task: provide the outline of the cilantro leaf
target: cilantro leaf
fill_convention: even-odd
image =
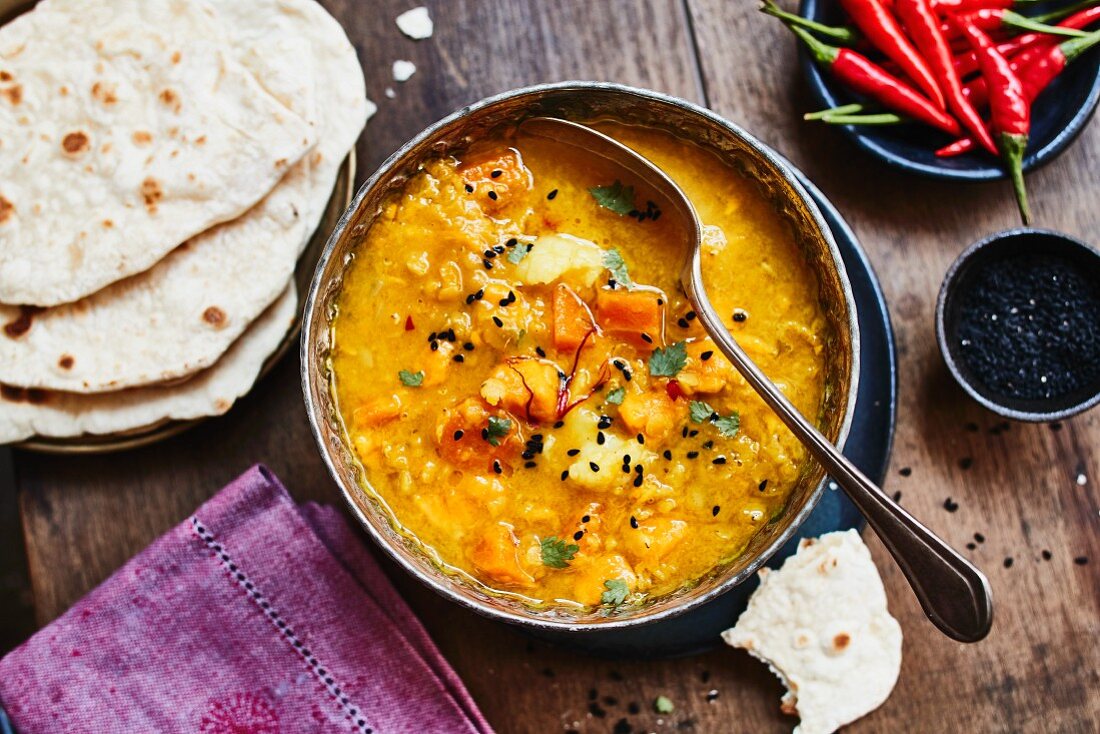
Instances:
[[[603,260],[604,267],[611,271],[613,277],[616,282],[628,287],[634,284],[629,274],[626,263],[620,251],[616,248],[612,248],[605,253]]]
[[[690,417],[693,422],[698,423],[710,420],[714,417],[715,413],[714,409],[708,404],[702,401],[691,401],[689,409]]]
[[[650,357],[648,363],[650,374],[656,377],[675,377],[686,364],[686,342],[677,342],[665,348],[657,348]]]
[[[740,425],[740,420],[739,413],[733,411],[729,416],[713,419],[713,422],[722,437],[727,438],[731,438],[737,435]]]
[[[519,244],[509,251],[506,257],[507,261],[513,264],[519,264],[523,259],[532,249],[533,245],[529,244]]]
[[[485,435],[485,440],[493,446],[500,446],[500,438],[506,436],[511,429],[512,423],[511,419],[501,418],[494,416],[490,416],[488,420],[488,424]]]
[[[599,206],[610,210],[621,216],[627,214],[634,209],[634,198],[635,194],[633,186],[625,186],[617,178],[612,185],[592,187],[588,190]]]
[[[655,711],[662,714],[669,714],[673,712],[675,707],[671,700],[667,696],[661,695],[654,700],[653,706]]]
[[[614,579],[603,582],[608,591],[603,592],[601,598],[601,603],[616,606],[623,604],[629,592],[629,587],[623,580],[617,579]]]
[[[625,397],[625,387],[619,387],[612,390],[607,394],[606,401],[608,404],[619,405],[622,403]]]
[[[569,544],[555,536],[551,536],[540,541],[542,562],[546,566],[559,569],[566,568],[579,550],[579,546],[575,544]]]
[[[400,370],[398,374],[400,380],[405,386],[414,387],[420,387],[424,381],[425,373],[421,370],[416,372],[412,372],[407,370]]]

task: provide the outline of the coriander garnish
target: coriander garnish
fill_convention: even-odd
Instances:
[[[663,695],[659,695],[654,701],[653,705],[654,709],[657,713],[666,714],[672,713],[675,707],[671,700],[667,697]]]
[[[650,374],[656,377],[675,377],[685,365],[687,356],[685,342],[677,342],[665,348],[657,348],[650,357],[648,363]]]
[[[405,386],[414,387],[420,387],[424,381],[425,373],[421,370],[416,372],[412,372],[407,370],[400,370],[398,374],[400,380]]]
[[[601,598],[601,603],[616,606],[623,604],[629,592],[629,587],[623,580],[617,579],[612,579],[604,582],[604,585],[607,591],[603,592]]]
[[[531,250],[533,246],[530,244],[521,244],[516,246],[507,254],[506,259],[513,264],[519,264],[523,259]]]
[[[710,422],[714,425],[722,437],[729,438],[736,436],[739,431],[740,420],[739,413],[735,411],[728,415],[723,417],[708,404],[702,401],[692,401],[689,408],[689,413],[692,421],[697,423]]]
[[[506,436],[511,429],[512,424],[511,420],[494,416],[490,416],[488,420],[488,424],[485,435],[485,440],[493,446],[500,446],[500,438]]]
[[[629,213],[634,210],[634,188],[630,186],[625,186],[617,178],[612,185],[592,187],[588,190],[599,206],[610,210],[621,216]]]
[[[613,277],[616,282],[628,287],[633,285],[624,259],[617,248],[612,248],[605,253],[603,260],[603,265],[611,272]]]
[[[616,405],[620,405],[623,401],[625,397],[625,387],[617,387],[609,392],[606,397],[606,403]]]
[[[552,568],[561,569],[566,568],[579,550],[579,546],[575,544],[569,544],[555,536],[551,536],[540,541],[541,551],[541,559],[544,565]]]
[[[717,414],[710,405],[702,401],[692,401],[689,408],[690,417],[693,422],[699,423],[713,419]]]

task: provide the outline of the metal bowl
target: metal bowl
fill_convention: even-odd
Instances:
[[[620,611],[528,607],[515,596],[490,590],[468,575],[439,563],[433,553],[397,523],[351,450],[332,392],[330,351],[336,306],[347,262],[364,240],[379,210],[430,158],[461,153],[470,143],[491,137],[531,115],[550,115],[583,122],[606,118],[661,129],[706,148],[759,185],[759,191],[789,223],[820,282],[821,301],[831,328],[825,395],[818,422],[825,435],[842,445],[851,423],[858,380],[859,336],[853,297],[838,248],[816,205],[781,158],[746,132],[711,112],[685,101],[649,91],[605,83],[568,82],[520,89],[489,98],[462,109],[425,130],[391,156],[363,186],[332,235],[319,263],[307,301],[301,348],[303,391],[312,429],[325,462],[355,514],[378,544],[409,572],[442,595],[485,616],[545,631],[567,631],[580,634],[641,625],[676,616],[706,603],[749,578],[794,532],[810,513],[824,489],[823,471],[814,463],[808,465],[782,513],[759,532],[742,554],[678,591]]]

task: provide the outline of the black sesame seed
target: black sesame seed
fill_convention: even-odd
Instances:
[[[637,519],[632,515],[630,518],[630,524],[631,528],[636,529],[640,526],[639,525]]]
[[[554,189],[548,193],[546,199],[551,200],[555,199],[558,193],[558,189]]]
[[[640,444],[644,445],[645,443],[645,438],[643,434],[639,433],[636,437],[636,441]]]
[[[697,314],[693,311],[689,311],[685,316],[685,317],[688,321],[692,321],[696,319],[697,318]]]
[[[699,431],[692,429],[694,430],[690,430],[688,436],[690,437],[694,437],[698,435]]]
[[[473,193],[474,189],[473,185],[467,184],[465,186],[465,191],[468,193]]]
[[[497,253],[491,249],[487,249],[483,252],[483,256],[488,259],[492,259],[496,257]]]
[[[538,346],[536,346],[536,350],[535,348],[536,353],[539,357],[544,358],[547,356],[545,351],[542,347]]]
[[[900,502],[902,495],[901,491],[896,491],[893,496],[893,500],[896,502]]]
[[[452,357],[453,361],[457,363],[463,363],[465,359],[464,355],[460,353],[461,354],[457,354]]]
[[[497,245],[492,248],[494,252],[498,254],[502,254],[506,251],[505,247],[501,245]]]
[[[597,424],[598,429],[607,429],[612,425],[613,419],[606,415],[601,415]]]
[[[589,466],[591,470],[591,471],[595,473],[600,471],[600,468],[598,464],[594,462],[589,462]]]
[[[624,454],[623,459],[623,463],[628,465],[630,464],[632,460],[631,455],[627,454]]]
[[[502,466],[498,460],[494,460],[493,465],[493,469],[494,473],[498,474],[498,475],[502,473]]]
[[[747,313],[739,309],[733,313],[733,321],[739,323],[746,321],[747,317]]]
[[[471,294],[466,297],[465,301],[467,305],[468,305],[472,304],[475,299],[475,295]]]
[[[660,298],[658,298],[657,301],[657,305],[660,306],[664,305],[664,300]]]
[[[571,457],[574,456],[578,455],[580,453],[580,449],[576,448],[575,448],[567,450],[567,455]]]
[[[758,487],[759,491],[765,491],[768,485],[768,479],[764,479],[759,483]]]
[[[564,481],[569,477],[569,470],[567,469],[561,473],[561,480]]]
[[[1079,556],[1074,558],[1074,563],[1077,565],[1087,565],[1089,559],[1085,556]]]
[[[975,533],[973,537],[975,541],[979,543],[983,543],[985,542],[985,538],[983,534],[979,533]]]
[[[1042,558],[1047,561],[1051,560],[1052,556],[1051,551],[1044,549],[1041,553]]]
[[[952,500],[952,498],[948,497],[943,504],[944,509],[952,513],[956,511],[959,507],[958,503]]]
[[[488,196],[491,200],[495,201],[499,198],[496,192],[492,190],[488,191]]]
[[[671,460],[672,458],[672,453],[671,451],[666,449],[663,453],[664,458],[667,460]]]
[[[640,336],[643,341],[647,343],[652,344],[653,340],[648,334],[643,332]]]
[[[714,444],[714,440],[707,440],[702,444],[704,449],[709,449],[707,450],[713,449]]]
[[[1004,568],[1009,568],[1013,565],[1014,561],[1013,557],[1005,557],[1003,564]]]
[[[686,455],[687,458],[692,460],[697,458],[699,454],[699,452],[695,451],[689,451]]]
[[[564,426],[564,421],[558,420],[560,421],[555,422],[553,425],[554,428],[560,428]]]
[[[581,540],[584,534],[584,530],[580,530],[573,534],[573,538],[576,542],[577,541]]]
[[[719,465],[727,464],[727,460],[724,456],[720,456],[712,460],[712,464]]]
[[[511,238],[505,242],[505,246],[508,247],[515,247],[518,243],[518,239],[516,238]]]
[[[493,322],[498,328],[503,327],[503,321],[498,317],[493,315],[492,320]]]
[[[498,169],[491,171],[491,178],[498,178],[503,174],[502,170]]]
[[[453,435],[453,439],[456,441],[461,440],[464,434],[463,430],[460,429],[455,431]]]
[[[438,350],[439,346],[438,342],[434,341],[430,343],[430,348],[433,352]]]
[[[538,464],[534,461],[526,461],[524,465],[526,469],[527,468],[535,468]]]
[[[437,340],[438,334],[434,331],[429,334],[429,335],[427,339],[429,342]]]
[[[466,342],[463,346],[463,348],[467,351],[472,351],[475,349],[475,345],[471,342]]]
[[[483,299],[484,295],[484,289],[479,289],[474,295],[476,300],[480,300]]]
[[[712,690],[707,693],[706,698],[707,702],[712,702],[717,699],[719,695],[717,691]]]
[[[597,438],[596,441],[598,445],[603,445],[606,440],[604,433],[600,430],[597,434]]]
[[[689,328],[689,324],[687,320],[683,318],[677,320],[677,325],[681,328]]]
[[[716,505],[712,508],[712,516],[716,516],[719,514],[720,510],[720,506]]]
[[[688,435],[688,429],[685,425],[685,427],[683,427],[681,433],[682,437],[686,438]]]
[[[700,361],[707,361],[713,356],[714,352],[712,350],[708,350],[700,353]]]
[[[638,474],[633,481],[633,487],[641,487],[643,483],[644,479],[643,475]]]
[[[483,440],[488,440],[488,432],[487,428],[483,428],[481,432],[481,436]]]
[[[961,469],[966,470],[970,469],[973,464],[973,459],[969,457],[965,457],[959,460],[959,465]]]
[[[904,477],[909,477],[912,473],[912,469],[909,467],[904,467],[899,470],[899,474]]]
[[[969,542],[965,545],[967,549],[972,551],[976,549],[977,545],[973,542]]]
[[[584,515],[581,520],[582,523],[588,523],[591,519],[589,515]]]

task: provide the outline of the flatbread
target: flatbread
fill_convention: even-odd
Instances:
[[[789,689],[783,700],[784,710],[802,718],[794,734],[828,734],[877,708],[888,698],[900,672],[902,637],[900,626],[887,610],[885,590],[868,550],[854,529],[802,540],[796,554],[786,560],[778,571],[760,570],[760,584],[734,628],[723,633],[724,640],[767,663]]]
[[[294,164],[272,192],[242,217],[202,233],[175,250],[149,270],[112,285],[84,299],[36,313],[0,304],[0,384],[83,393],[107,392],[182,378],[211,366],[282,291],[290,277],[307,231],[303,212],[308,208],[312,182],[309,156]],[[241,49],[241,56],[252,65],[258,79],[308,121],[315,119],[314,69],[307,44],[300,39],[277,39]]]
[[[86,434],[103,435],[155,425],[167,420],[188,420],[226,413],[237,399],[247,393],[257,378],[265,361],[276,350],[297,316],[297,292],[292,282],[277,300],[249,328],[214,366],[179,384],[141,388],[97,395],[79,395],[68,393],[26,390],[0,386],[0,444],[21,441],[36,435],[47,437],[71,437]]]
[[[0,30],[0,303],[49,306],[74,301],[125,277],[145,271],[181,243],[216,224],[237,218],[263,198],[315,142],[308,122],[267,93],[236,58],[213,8],[206,1],[152,2],[145,0],[46,0]]]
[[[320,222],[334,187],[341,164],[357,141],[368,120],[378,108],[367,98],[364,75],[355,49],[340,24],[314,0],[213,0],[214,5],[225,20],[235,46],[245,46],[263,39],[296,38],[308,40],[313,54],[313,65],[317,78],[317,145],[309,154],[312,181],[310,199],[305,214],[307,237],[302,249]]]

